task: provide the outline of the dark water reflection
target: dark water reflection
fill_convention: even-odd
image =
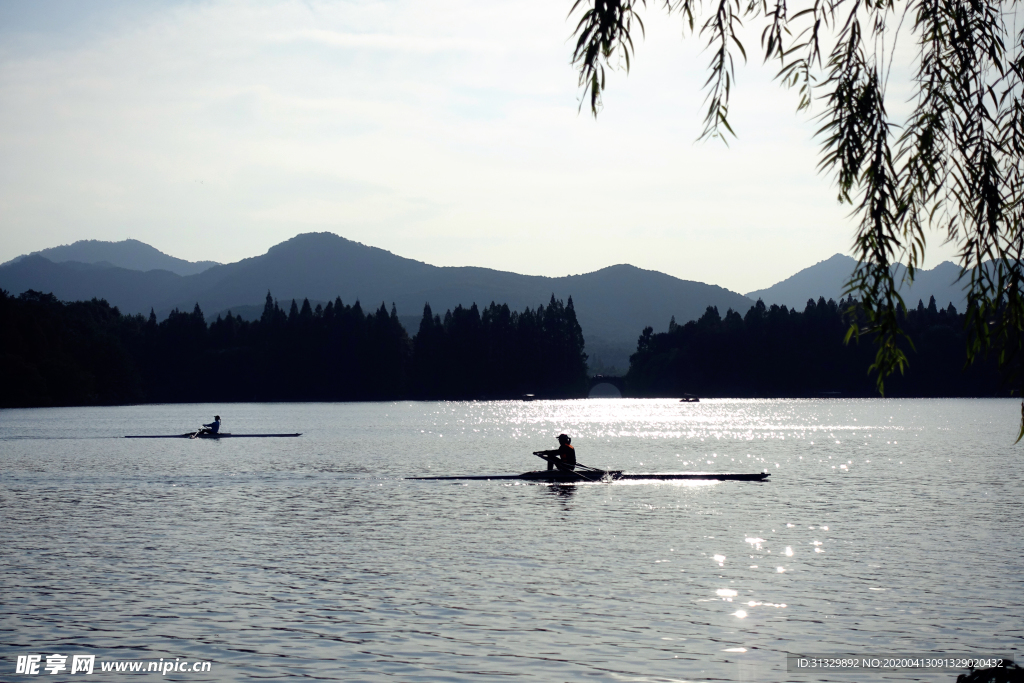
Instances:
[[[1011,446],[1018,406],[1006,401],[761,401],[700,403],[578,401],[528,403],[176,406],[0,412],[0,537],[4,550],[1,680],[33,680],[12,675],[17,654],[84,653],[103,659],[185,658],[213,661],[211,675],[169,674],[181,680],[318,679],[351,681],[524,680],[732,681],[823,680],[955,680],[949,673],[786,674],[785,652],[1015,653],[1021,646],[1024,610],[1019,487],[1008,473],[1019,469],[1021,453]],[[529,451],[549,447],[559,431],[571,432],[583,463],[638,471],[704,469],[774,472],[771,483],[631,483],[549,486],[511,482],[406,481],[403,477],[432,473],[515,472],[535,467]],[[217,409],[231,431],[304,431],[303,438],[253,442],[139,441],[95,437],[183,431]]]
[[[548,493],[559,498],[570,498],[577,490],[577,485],[566,485],[554,484],[543,489]]]

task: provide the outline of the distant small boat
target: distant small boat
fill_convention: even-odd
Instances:
[[[698,472],[672,473],[628,473],[620,471],[588,470],[576,471],[542,470],[515,475],[478,475],[454,476],[409,477],[415,480],[522,480],[551,483],[599,483],[619,481],[634,481],[651,480],[670,481],[674,480],[717,481],[766,481],[770,476],[769,472],[755,473],[720,473]]]
[[[244,434],[216,433],[216,434],[189,432],[189,433],[170,435],[127,435],[123,438],[146,439],[183,438],[218,439],[229,438],[270,438],[293,437],[301,436],[301,433],[254,434]]]
[[[683,394],[683,398],[680,399],[680,402],[693,403],[700,401],[699,397],[689,394]]]
[[[536,396],[533,394],[523,394],[522,396],[522,400],[525,401],[532,401],[536,400]]]

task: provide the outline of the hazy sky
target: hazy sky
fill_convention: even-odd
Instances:
[[[731,113],[738,140],[698,144],[707,54],[653,3],[631,75],[613,76],[600,118],[578,111],[577,77],[571,66],[571,0],[378,0],[323,2],[66,2],[5,0],[0,6],[0,260],[81,239],[139,239],[182,259],[228,262],[264,253],[269,247],[302,232],[326,231],[436,265],[476,265],[530,274],[567,275],[623,262],[744,292],[765,287],[837,252],[849,253],[854,226],[827,178],[816,173],[815,122],[795,112],[796,96],[771,82],[772,70],[756,61],[740,70]],[[929,267],[952,253],[934,238]]]

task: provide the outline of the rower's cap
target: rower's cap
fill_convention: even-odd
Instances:
[[[571,441],[571,438],[567,435],[563,433],[564,434],[560,434],[555,438],[560,441],[564,440],[568,443],[572,442]]]
[[[221,419],[219,415],[215,415],[215,419],[218,420],[220,420]]]

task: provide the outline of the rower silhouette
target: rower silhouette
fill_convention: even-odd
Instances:
[[[571,472],[576,468],[576,457],[574,448],[571,444],[571,438],[567,435],[563,433],[556,437],[560,445],[558,449],[548,450],[535,452],[535,454],[545,457],[548,463],[548,471],[552,471],[557,467],[558,471]]]
[[[215,415],[215,419],[212,423],[204,424],[202,429],[200,429],[197,435],[202,434],[218,434],[220,427],[221,423],[221,419],[219,415]]]

